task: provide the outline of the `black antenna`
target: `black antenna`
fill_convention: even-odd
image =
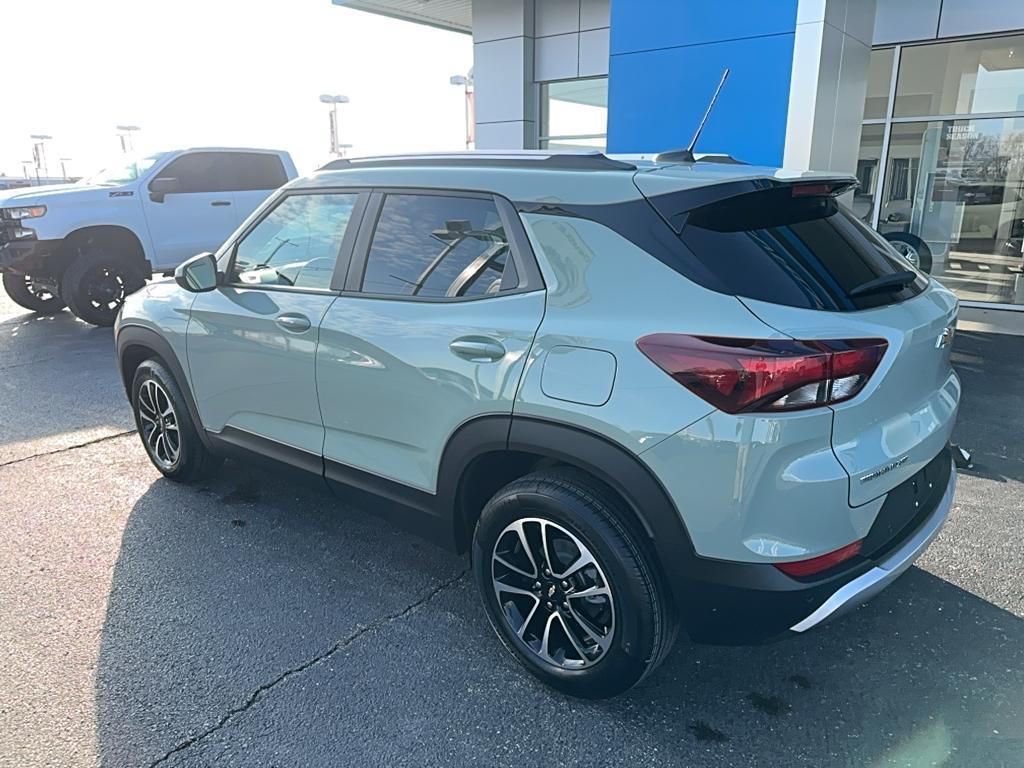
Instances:
[[[730,73],[728,66],[723,72],[722,76],[690,143],[685,149],[673,150],[657,154],[654,158],[655,162],[695,162],[693,151],[722,89]]]

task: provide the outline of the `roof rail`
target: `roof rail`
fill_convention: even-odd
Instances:
[[[607,170],[636,170],[636,166],[631,163],[611,158],[598,151],[553,153],[544,151],[524,150],[495,152],[477,151],[415,154],[358,158],[334,160],[321,167],[319,171],[404,166],[478,166],[590,171]]]

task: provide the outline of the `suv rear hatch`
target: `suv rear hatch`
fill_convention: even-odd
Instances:
[[[853,185],[853,179],[816,177],[783,182],[776,178],[751,178],[669,191],[669,179],[656,172],[636,174],[636,184],[680,238],[685,253],[676,268],[707,288],[737,296],[762,322],[800,341],[882,339],[888,343],[883,359],[863,389],[852,399],[829,406],[833,411],[832,448],[850,478],[849,504],[855,507],[877,498],[914,475],[941,451],[951,436],[961,388],[948,360],[957,307],[955,296],[911,267],[878,235],[839,204],[836,197]]]

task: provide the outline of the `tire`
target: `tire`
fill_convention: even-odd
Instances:
[[[197,429],[190,416],[186,402],[174,378],[158,360],[150,359],[140,364],[133,378],[131,393],[131,401],[137,429],[150,460],[159,471],[170,480],[186,483],[207,477],[215,472],[223,462],[223,458],[212,454],[200,440]]]
[[[891,242],[898,253],[923,272],[930,273],[933,265],[933,257],[929,246],[920,238],[912,234],[903,232],[892,232],[884,235],[885,239]]]
[[[673,607],[652,560],[625,523],[619,501],[604,484],[573,468],[539,471],[506,485],[487,503],[475,528],[472,551],[474,574],[490,623],[508,650],[537,678],[564,693],[584,698],[608,698],[629,689],[652,672],[669,651],[677,634]],[[551,576],[543,570],[541,538],[545,531]],[[589,554],[594,564],[579,567]],[[545,644],[544,627],[550,625]]]
[[[96,247],[82,251],[66,270],[62,280],[61,293],[69,308],[75,315],[86,322],[99,326],[112,326],[126,296],[144,285],[145,281],[141,268],[124,259]]]
[[[33,281],[33,276],[4,272],[2,278],[3,286],[10,299],[20,306],[37,313],[46,314],[58,312],[65,307],[65,303],[58,292]]]

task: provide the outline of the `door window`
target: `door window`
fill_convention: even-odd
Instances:
[[[288,195],[237,244],[232,265],[229,270],[229,282],[251,286],[268,285],[320,289],[328,289],[348,223],[358,198],[356,193]]]
[[[518,282],[507,239],[498,211],[492,199],[441,195],[388,194],[384,200],[368,256],[362,287],[365,293],[426,298],[454,298],[482,296],[517,287]]]
[[[258,153],[228,152],[194,152],[178,157],[159,173],[159,178],[177,178],[178,193],[202,193],[277,189],[288,180],[281,161],[277,155]]]

